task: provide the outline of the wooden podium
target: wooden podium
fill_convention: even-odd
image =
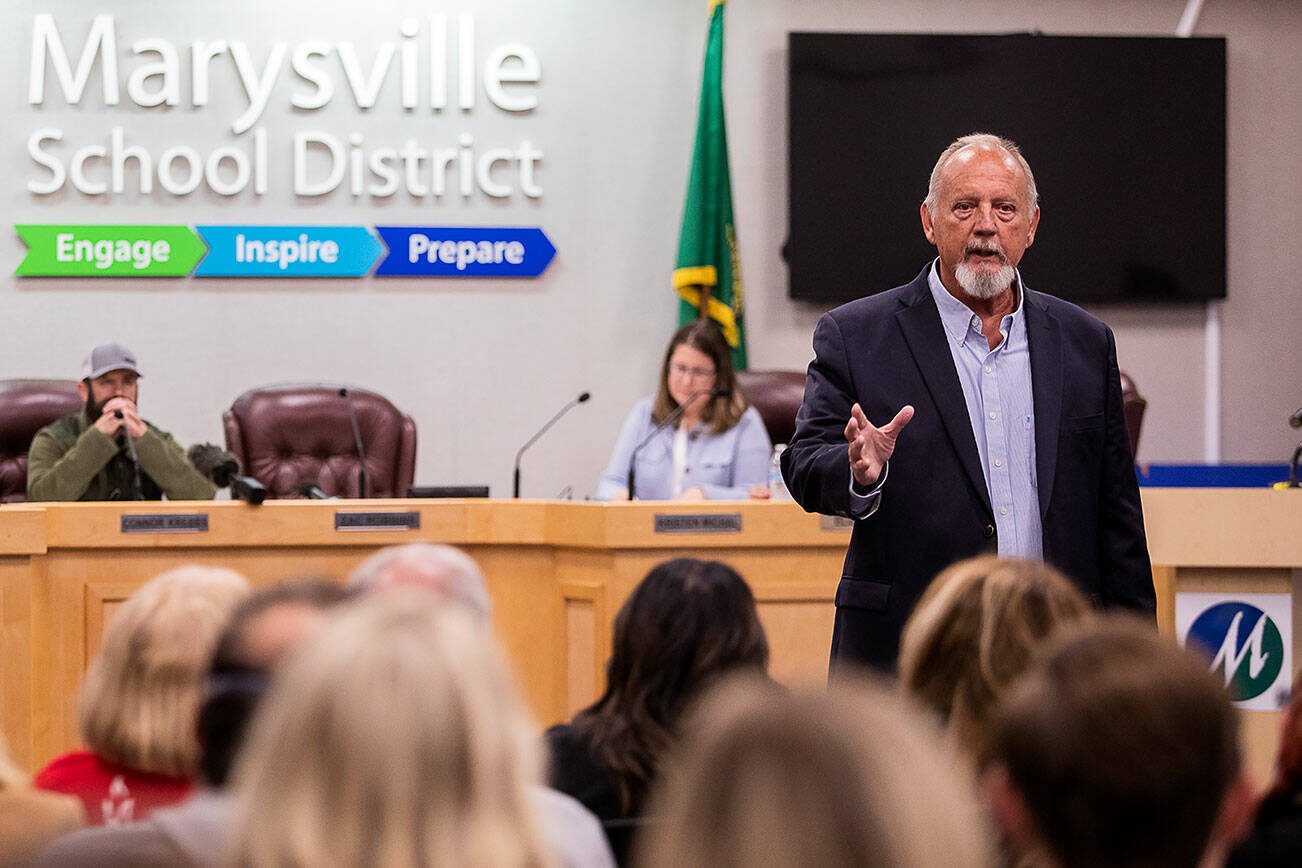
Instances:
[[[1302,592],[1302,490],[1143,488],[1142,492],[1146,529],[1158,598],[1158,627],[1168,635],[1175,632],[1174,600],[1176,592],[1265,593],[1291,593],[1293,629],[1292,657],[1295,670],[1301,664]],[[1279,742],[1280,713],[1276,712],[1242,711],[1241,729],[1247,766],[1259,788],[1271,780]]]
[[[30,770],[77,743],[74,696],[81,677],[96,652],[107,616],[137,587],[164,569],[191,562],[231,566],[259,585],[308,575],[342,580],[361,560],[382,546],[418,541],[446,542],[466,549],[484,568],[494,609],[492,622],[539,724],[560,721],[595,698],[601,685],[614,613],[653,564],[678,555],[714,558],[728,562],[751,583],[771,646],[773,675],[786,683],[825,678],[835,590],[848,537],[848,522],[807,514],[793,504],[736,502],[611,504],[488,500],[376,500],[372,501],[269,501],[258,508],[232,502],[195,502],[11,505],[0,507],[0,710],[11,753]],[[1295,624],[1302,594],[1302,491],[1211,489],[1143,489],[1143,500],[1163,631],[1174,631],[1173,594],[1184,590],[1293,592]],[[1244,712],[1244,733],[1249,765],[1260,782],[1268,778],[1277,742],[1277,713]],[[1294,660],[1302,661],[1295,635]]]

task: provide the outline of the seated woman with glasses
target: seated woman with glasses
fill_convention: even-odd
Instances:
[[[772,446],[758,411],[748,406],[736,383],[729,349],[717,326],[707,320],[696,320],[683,327],[671,338],[662,366],[657,394],[638,401],[627,418],[612,456],[598,486],[597,499],[681,500],[768,498],[767,480]]]

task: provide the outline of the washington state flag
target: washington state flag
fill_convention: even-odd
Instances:
[[[723,43],[725,0],[709,0],[709,24],[696,133],[673,282],[680,299],[680,326],[700,316],[703,298],[707,315],[718,323],[732,350],[733,368],[746,371],[747,359],[743,320],[743,294],[734,223],[722,91]]]

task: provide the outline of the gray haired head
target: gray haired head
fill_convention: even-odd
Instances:
[[[491,606],[483,574],[477,563],[463,551],[445,544],[414,543],[382,549],[359,565],[349,577],[349,586],[366,593],[396,587],[419,587],[435,593],[441,600],[460,605],[486,620],[491,616]]]
[[[974,133],[956,139],[941,153],[930,175],[928,190],[924,203],[930,213],[935,217],[941,176],[944,169],[951,159],[960,151],[969,147],[1003,151],[1013,158],[1020,167],[1025,176],[1027,189],[1027,200],[1032,212],[1039,205],[1038,191],[1032,170],[1015,142],[1009,139],[990,133]]]

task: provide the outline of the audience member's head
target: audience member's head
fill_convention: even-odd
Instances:
[[[1280,744],[1274,780],[1258,806],[1252,831],[1236,850],[1231,861],[1233,865],[1279,865],[1292,864],[1298,861],[1299,819],[1302,815],[1302,670],[1293,681],[1291,699],[1280,730]]]
[[[232,781],[239,795],[235,863],[248,866],[321,865],[438,865],[531,866],[545,862],[539,826],[529,808],[527,788],[538,781],[534,732],[519,702],[506,667],[482,620],[461,608],[444,606],[425,591],[396,590],[367,596],[346,607],[284,664],[255,721]]]
[[[196,714],[206,681],[206,670],[217,639],[234,607],[250,590],[244,578],[230,569],[185,565],[161,574],[134,592],[108,622],[99,656],[90,666],[79,696],[79,729],[88,749],[103,759],[136,770],[178,776],[196,773],[199,746],[195,735]]]
[[[339,584],[318,578],[287,582],[254,591],[236,607],[217,642],[209,669],[208,692],[198,712],[198,735],[201,746],[200,772],[210,786],[223,787],[243,740],[248,723],[266,691],[271,673],[293,649],[324,624],[328,609],[353,597],[353,592]]]
[[[1100,619],[1062,630],[1006,695],[994,722],[986,790],[997,821],[1014,848],[1045,863],[1072,866],[1194,866],[1218,863],[1245,825],[1250,798],[1240,765],[1236,715],[1222,686],[1209,674],[1207,660],[1183,649],[1136,620]]]
[[[1024,671],[1034,650],[1059,626],[1091,616],[1090,603],[1064,575],[1040,562],[984,556],[959,562],[940,573],[924,594],[903,629],[899,663],[902,688],[916,700],[940,715],[955,746],[977,762],[981,758],[991,713],[1007,686]]]
[[[640,801],[663,753],[675,739],[683,710],[704,690],[723,676],[740,669],[764,673],[768,663],[768,646],[750,588],[733,569],[719,562],[682,558],[656,565],[636,588],[616,616],[605,691],[595,703],[576,717],[575,724],[586,735],[594,757],[619,780],[622,801],[627,810]]]
[[[1277,759],[1276,778],[1272,785],[1269,796],[1296,800],[1302,793],[1302,668],[1297,674],[1292,685],[1290,703],[1286,710],[1282,728],[1279,754]]]
[[[884,688],[871,683],[834,683],[831,689],[789,693],[771,685],[746,678],[726,685],[689,718],[680,752],[667,766],[648,813],[656,818],[639,845],[639,863],[646,868],[723,868],[761,865],[834,867],[858,866],[983,866],[991,864],[990,838],[970,781],[943,748],[931,720]]]
[[[487,619],[492,612],[483,573],[475,561],[459,549],[443,544],[413,543],[382,549],[359,565],[350,576],[349,585],[363,592],[399,587],[418,587],[434,593],[440,599],[465,606]]]

